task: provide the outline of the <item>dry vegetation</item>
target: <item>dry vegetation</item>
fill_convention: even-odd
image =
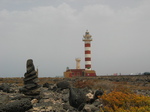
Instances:
[[[105,112],[150,112],[150,98],[149,96],[139,95],[136,94],[131,91],[130,89],[122,87],[118,87],[120,88],[117,88],[111,92],[107,94],[106,93],[99,99],[102,99],[104,106],[104,107],[100,109],[103,110]]]

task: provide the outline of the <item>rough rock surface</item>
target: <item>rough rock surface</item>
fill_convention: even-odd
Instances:
[[[68,81],[62,81],[57,83],[57,87],[61,89],[61,90],[66,89],[67,89],[71,86],[70,85]]]
[[[4,94],[0,94],[0,106],[3,105],[7,104],[8,103],[10,98],[9,99],[9,95]]]
[[[82,90],[77,88],[72,88],[72,87],[68,90],[70,90],[69,93],[69,102],[71,106],[77,108],[78,110],[82,110],[86,102],[86,95]]]
[[[0,106],[0,112],[24,112],[32,108],[32,104],[31,104],[30,100],[26,99],[20,99],[22,100],[17,100],[13,102],[10,102],[5,105],[4,104]]]
[[[1,106],[3,105],[1,102],[0,107],[0,112],[3,112],[3,110],[6,110],[6,112],[8,111],[7,109],[11,110],[10,109],[14,110],[15,107],[17,110],[17,112],[80,112],[87,112],[90,110],[94,111],[93,112],[98,109],[99,109],[99,104],[102,104],[98,101],[95,101],[91,104],[87,103],[87,98],[86,94],[91,94],[89,95],[94,96],[93,91],[91,90],[74,88],[74,87],[71,89],[65,87],[66,89],[63,88],[63,89],[57,86],[57,85],[61,83],[59,82],[55,84],[49,84],[49,86],[44,87],[41,85],[40,89],[41,91],[37,98],[35,97],[31,97],[22,93],[18,92],[16,92],[19,87],[13,88],[11,85],[10,88],[17,89],[13,91],[15,92],[9,93],[1,91],[0,92],[0,97],[4,97],[3,98],[1,101],[5,102],[5,106]],[[68,84],[70,83],[66,82],[64,83]],[[48,89],[50,88],[56,88],[54,89]],[[73,92],[73,94],[71,93],[70,95],[70,92]],[[77,103],[75,102],[73,101],[77,101]],[[89,92],[92,91],[92,93]],[[95,103],[98,102],[100,103]],[[12,112],[14,111],[9,111]],[[70,91],[71,90],[73,91]],[[90,100],[90,97],[89,98]]]
[[[4,90],[2,91],[9,93],[10,91],[10,85],[6,83],[4,83],[0,85],[0,90]]]
[[[103,103],[102,102],[97,96],[101,96],[103,93],[104,92],[100,90],[96,90],[89,88],[77,89],[79,88],[72,87],[75,92],[76,90],[77,94],[79,94],[78,90],[83,92],[81,92],[81,94],[85,94],[86,98],[84,99],[87,100],[83,103],[81,102],[81,107],[83,108],[79,108],[80,106],[76,105],[76,103],[73,104],[76,106],[71,106],[70,103],[69,99],[69,93],[70,91],[68,87],[65,89],[59,86],[57,86],[59,82],[69,81],[64,83],[74,83],[75,80],[79,80],[77,78],[75,79],[72,78],[68,79],[62,79],[56,78],[58,79],[48,79],[46,80],[51,80],[49,84],[48,82],[47,84],[44,78],[45,85],[40,85],[40,88],[39,88],[41,91],[39,95],[32,97],[29,96],[19,92],[18,89],[19,91],[20,86],[16,86],[15,84],[8,84],[4,83],[0,84],[1,85],[8,85],[9,91],[11,91],[12,92],[3,91],[3,89],[0,90],[0,106],[2,109],[1,105],[11,105],[9,106],[13,108],[18,105],[14,102],[20,102],[25,99],[28,99],[31,103],[32,108],[28,108],[25,112],[80,112],[99,112],[100,107],[103,107]],[[144,87],[149,87],[150,84],[139,80],[137,82],[135,81],[131,81],[131,78],[129,82],[137,84],[141,84]],[[150,95],[150,90],[143,90],[137,89],[136,93],[147,95]],[[100,81],[105,79],[101,78]],[[109,80],[110,78],[106,79]],[[55,83],[50,83],[52,82],[54,82]],[[72,98],[70,98],[70,99],[74,99]],[[25,110],[21,111],[23,112]],[[116,78],[115,76],[114,79]],[[92,99],[92,103],[91,101]]]

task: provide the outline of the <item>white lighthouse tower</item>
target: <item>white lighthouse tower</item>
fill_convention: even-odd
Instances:
[[[85,46],[85,70],[92,70],[91,67],[91,44],[92,38],[90,37],[93,37],[89,34],[88,30],[84,33],[86,34],[82,37],[84,37],[83,40],[85,43],[84,48]]]

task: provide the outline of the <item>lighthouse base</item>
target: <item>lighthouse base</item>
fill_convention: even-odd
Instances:
[[[84,76],[90,77],[91,75],[91,77],[96,76],[96,72],[93,70],[85,70],[84,72]]]
[[[77,69],[68,69],[68,71],[67,69],[65,73],[64,71],[64,77],[68,78],[71,77],[95,77],[96,76],[96,72],[93,70]]]

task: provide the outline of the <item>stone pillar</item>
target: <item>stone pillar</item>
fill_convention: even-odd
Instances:
[[[81,59],[80,58],[76,58],[76,69],[82,69],[80,67],[80,63]]]
[[[23,90],[22,92],[26,95],[39,95],[40,93],[40,88],[39,90],[40,86],[38,84],[39,80],[38,79],[37,72],[36,74],[35,68],[33,62],[33,60],[32,59],[28,59],[26,65],[26,73],[23,75],[25,76],[23,80],[24,81],[24,85]]]

